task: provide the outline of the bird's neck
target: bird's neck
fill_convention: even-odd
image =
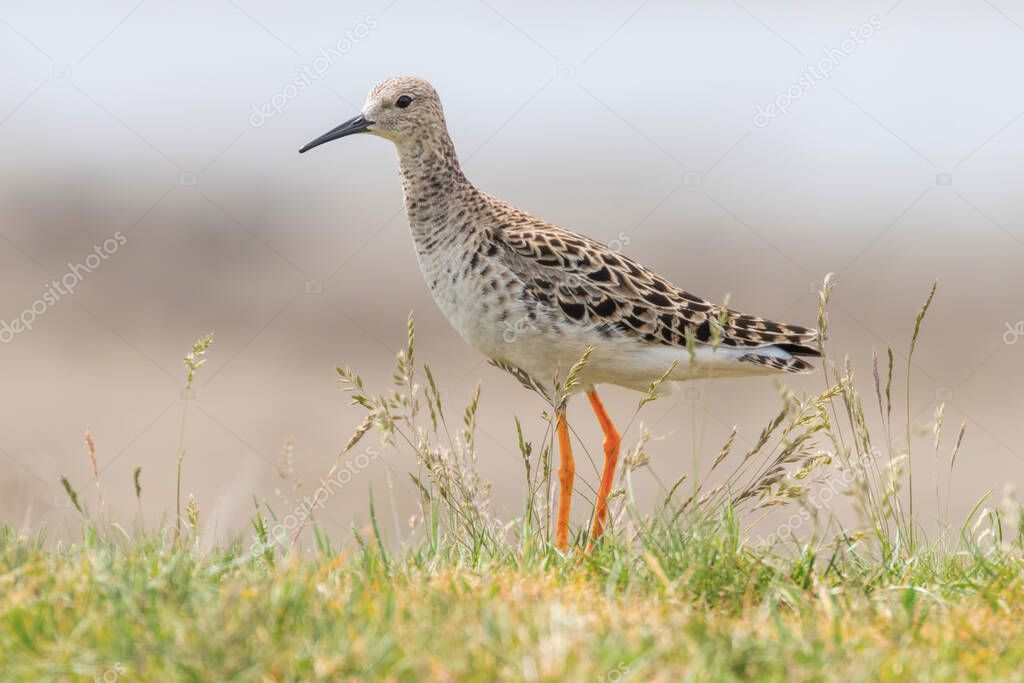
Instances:
[[[453,144],[446,131],[440,131],[433,137],[398,145],[400,174],[410,226],[418,247],[444,242],[462,241],[474,227],[467,219],[468,208],[479,200],[480,192],[468,181],[460,168]]]

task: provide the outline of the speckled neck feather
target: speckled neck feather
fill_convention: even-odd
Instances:
[[[422,136],[412,141],[398,145],[400,176],[404,194],[406,209],[413,236],[419,246],[432,243],[442,236],[451,236],[459,232],[472,230],[473,224],[459,220],[465,216],[465,206],[478,204],[482,200],[481,194],[467,179],[460,167],[454,145],[445,127],[427,129]]]

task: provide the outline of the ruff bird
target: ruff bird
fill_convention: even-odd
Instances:
[[[803,373],[814,368],[800,357],[820,355],[816,330],[738,313],[684,291],[642,265],[595,240],[544,221],[475,187],[461,170],[437,92],[425,79],[398,76],[381,82],[371,89],[360,114],[306,144],[299,153],[347,136],[366,133],[390,140],[396,147],[407,216],[422,273],[439,308],[465,341],[498,366],[551,399],[560,391],[557,378],[577,366],[578,376],[567,394],[585,391],[603,432],[604,465],[589,534],[591,543],[604,532],[621,437],[603,406],[595,386],[609,383],[645,392],[656,380],[677,381],[711,377]],[[568,394],[553,401],[560,458],[556,546],[564,552],[568,547],[569,521],[575,469],[565,410]]]

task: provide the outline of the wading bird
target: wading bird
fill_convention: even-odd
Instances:
[[[585,391],[603,432],[605,460],[590,531],[591,542],[603,534],[621,438],[594,388],[603,383],[645,391],[658,378],[674,381],[711,377],[798,373],[814,370],[801,356],[820,356],[815,330],[737,313],[683,291],[642,265],[589,238],[545,222],[474,187],[460,169],[438,94],[427,81],[409,76],[382,81],[370,91],[361,113],[307,144],[300,152],[361,132],[389,139],[396,146],[407,214],[422,273],[440,309],[466,342],[525,384],[549,397],[557,396],[556,378],[575,366],[580,370],[573,390]],[[565,411],[566,396],[554,401],[556,432],[560,454],[560,491],[556,531],[556,547],[566,551],[575,469]],[[588,353],[582,368],[576,363]]]

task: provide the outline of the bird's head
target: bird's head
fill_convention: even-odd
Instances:
[[[345,122],[312,141],[298,151],[302,153],[327,142],[358,133],[370,133],[390,140],[400,147],[409,143],[426,139],[446,131],[445,120],[440,100],[435,90],[426,80],[415,77],[396,77],[382,81],[372,88],[359,115]]]

